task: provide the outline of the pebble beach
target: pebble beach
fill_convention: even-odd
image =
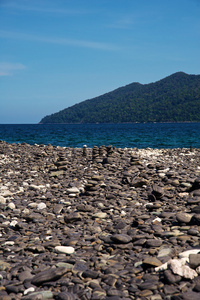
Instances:
[[[200,299],[200,148],[157,149],[117,148],[109,146],[74,148],[48,145],[10,144],[0,140],[0,300],[22,299],[27,300],[55,299],[59,300],[88,299],[109,299],[113,300],[144,299],[155,300],[170,299],[175,300]]]

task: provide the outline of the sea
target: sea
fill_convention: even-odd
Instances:
[[[80,148],[85,145],[89,148],[104,145],[106,146],[111,145],[118,148],[151,148],[155,149],[168,148],[200,148],[200,123],[136,123],[114,124],[105,124],[99,123],[101,124],[0,124],[0,140],[10,143],[27,143],[31,145],[38,144],[42,144],[46,145],[50,144],[56,146]]]

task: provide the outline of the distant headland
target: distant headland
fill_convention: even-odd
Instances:
[[[109,123],[154,122],[200,122],[200,75],[189,75],[183,72],[177,72],[165,78],[153,83],[146,84],[142,84],[135,82],[119,88],[100,96],[87,100],[86,100],[60,111],[44,117],[40,122],[40,124],[67,123],[71,124],[80,123]]]

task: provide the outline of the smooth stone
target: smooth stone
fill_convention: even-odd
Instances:
[[[80,190],[76,187],[73,187],[69,188],[66,190],[68,194],[74,194],[75,193],[76,194],[80,192]]]
[[[157,294],[156,295],[152,295],[150,298],[150,300],[162,300],[162,296]]]
[[[84,278],[88,278],[86,277],[90,278],[95,279],[99,277],[99,273],[97,271],[89,270],[89,269],[85,271],[82,273],[82,275]]]
[[[56,252],[61,253],[70,254],[74,253],[75,249],[73,247],[69,246],[56,246],[55,249]]]
[[[78,300],[78,299],[73,293],[67,292],[63,292],[59,293],[56,297],[57,300]]]
[[[146,246],[149,247],[160,247],[162,244],[162,240],[154,239],[148,239],[146,243]]]
[[[198,197],[200,197],[200,189],[197,189],[199,190],[195,190],[193,193],[193,196]]]
[[[194,214],[191,220],[191,223],[196,225],[200,226],[200,214]]]
[[[122,293],[123,295],[122,291],[112,288],[107,291],[107,295],[112,297],[113,296],[122,297]]]
[[[158,267],[162,265],[162,262],[155,257],[152,257],[150,256],[148,257],[143,260],[143,265],[145,265],[151,267],[151,266],[154,267]]]
[[[153,293],[152,291],[147,289],[148,290],[142,290],[139,294],[140,297],[148,297],[154,294]]]
[[[15,204],[12,202],[10,202],[7,206],[8,208],[12,210],[16,208]]]
[[[200,254],[190,254],[189,257],[189,264],[191,268],[196,269],[199,265],[200,267]]]
[[[56,267],[64,267],[68,269],[68,270],[72,270],[74,266],[75,265],[63,262],[58,262],[56,265]]]
[[[190,198],[187,200],[187,204],[189,205],[198,204],[200,201],[200,197],[196,197],[198,198]]]
[[[9,226],[11,227],[15,227],[18,223],[18,221],[16,220],[14,220],[10,222]]]
[[[157,199],[163,198],[161,197],[164,195],[164,191],[162,187],[155,185],[153,185],[152,195],[153,194],[156,198]]]
[[[78,221],[82,220],[81,219],[81,215],[77,212],[75,212],[69,215],[65,215],[64,217],[64,221],[67,223],[72,223]]]
[[[127,244],[128,243],[132,240],[132,237],[128,236],[130,235],[122,234],[116,234],[114,235],[113,235],[110,237],[112,241],[113,241],[117,243]]]
[[[200,206],[197,206],[193,208],[191,210],[192,213],[200,214]]]
[[[100,299],[105,299],[106,295],[107,295],[106,291],[105,291],[102,289],[97,289],[93,291],[92,295],[92,299],[97,299],[95,300]]]
[[[0,271],[4,271],[10,268],[10,264],[4,261],[0,260]]]
[[[40,210],[45,209],[47,207],[45,203],[43,202],[42,202],[37,205],[37,209]]]
[[[31,283],[37,286],[38,285],[40,285],[45,282],[49,281],[53,281],[58,279],[63,276],[67,271],[68,273],[68,269],[63,267],[59,267],[61,268],[50,268],[44,271],[42,271],[37,274],[32,278]]]
[[[39,300],[48,299],[53,299],[53,293],[50,291],[38,291],[40,292],[35,292],[27,295],[23,297],[22,296],[22,300],[37,300],[35,299]]]
[[[172,284],[180,282],[182,278],[180,277],[182,276],[173,274],[171,270],[165,270],[163,274],[164,274],[164,276],[168,283]]]
[[[103,219],[107,217],[107,213],[101,212],[97,212],[99,213],[95,213],[93,216],[93,218],[98,218]]]
[[[180,300],[178,299],[183,300],[192,300],[190,299],[195,300],[199,300],[199,293],[194,292],[192,291],[188,291],[188,292],[181,294],[181,298],[177,299],[176,297],[175,299],[175,296],[170,299],[175,300]],[[178,295],[177,297],[179,297]]]
[[[28,279],[32,279],[34,275],[32,275],[30,271],[24,271],[18,274],[18,279],[23,282],[24,282],[24,280]]]
[[[192,215],[187,213],[181,212],[179,213],[177,213],[176,216],[177,221],[181,223],[189,223],[191,221]]]
[[[57,170],[59,171],[54,171],[50,173],[50,177],[57,177],[64,174],[64,171],[62,170]]]
[[[35,291],[35,288],[33,287],[31,287],[27,289],[22,293],[25,295],[29,294]]]
[[[6,204],[6,198],[2,196],[0,196],[0,204]]]
[[[155,290],[157,289],[157,285],[155,281],[154,283],[153,279],[152,281],[145,281],[142,283],[138,285],[139,289],[144,290]]]
[[[198,229],[192,228],[190,228],[187,232],[188,235],[196,236],[200,233]]]
[[[174,253],[174,249],[172,248],[163,248],[161,249],[160,249],[157,256],[158,258],[166,256],[170,256]]]
[[[165,295],[172,295],[178,292],[178,288],[174,286],[169,285],[165,285],[164,287],[164,291]]]

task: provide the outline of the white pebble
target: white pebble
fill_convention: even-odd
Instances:
[[[196,254],[200,253],[200,249],[193,249],[191,250],[185,251],[179,254],[180,259],[181,258],[186,258],[184,257],[189,258],[189,255],[192,254]]]
[[[61,253],[70,254],[74,253],[75,249],[73,247],[69,246],[56,246],[55,249],[56,252]]]
[[[37,207],[38,204],[34,202],[32,202],[28,204],[28,207],[33,208]]]
[[[8,208],[12,209],[11,210],[15,209],[15,204],[12,202],[11,201],[8,205]]]
[[[66,190],[68,194],[80,193],[78,192],[80,192],[78,188],[76,187],[71,187],[73,188],[69,188]]]
[[[30,212],[28,208],[25,208],[22,212],[25,214],[29,214],[29,212]]]
[[[6,198],[5,198],[2,196],[0,196],[0,203],[2,204],[6,204]]]
[[[8,241],[6,242],[2,245],[12,246],[16,243],[13,241]]]
[[[38,210],[41,210],[46,208],[46,204],[42,202],[38,204],[37,207]]]
[[[96,213],[95,212],[94,217],[97,218],[103,219],[107,217],[107,213],[99,212],[100,213]]]
[[[157,217],[156,217],[153,221],[152,223],[157,222],[161,222],[163,220],[161,218]]]
[[[35,290],[35,288],[33,287],[31,287],[25,290],[24,291],[24,295],[26,295],[31,292],[34,292]]]
[[[18,222],[15,220],[14,220],[10,222],[10,226],[13,227],[15,227]]]

